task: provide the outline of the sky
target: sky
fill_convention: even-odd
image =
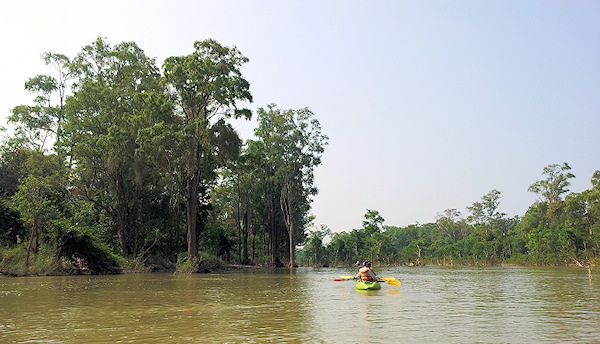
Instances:
[[[312,213],[315,217],[313,231],[324,225],[336,232],[361,228],[366,209],[377,210],[390,227],[432,222],[446,209],[458,209],[466,218],[469,206],[494,189],[501,192],[499,210],[510,217],[523,215],[539,196],[526,191],[535,181],[545,179],[541,172],[546,165],[568,163],[575,175],[570,188],[575,193],[590,188],[593,171],[600,170],[600,4],[597,0],[482,1],[478,0],[312,1],[226,1],[125,1],[5,0],[0,3],[0,34],[3,52],[0,56],[0,126],[5,126],[12,107],[32,103],[33,96],[22,88],[29,77],[54,72],[40,57],[43,52],[61,53],[71,57],[100,36],[113,46],[124,41],[134,41],[161,66],[166,57],[191,54],[194,41],[212,38],[227,46],[235,46],[250,60],[241,70],[251,86],[254,102],[246,105],[254,110],[275,102],[282,109],[310,108],[330,138],[314,180],[320,192],[314,199]],[[243,139],[251,138],[257,121],[236,121],[235,125]]]

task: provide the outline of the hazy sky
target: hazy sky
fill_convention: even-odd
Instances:
[[[31,103],[32,96],[22,89],[27,78],[52,72],[39,57],[44,52],[62,53],[70,57],[102,35],[112,46],[123,41],[134,41],[161,65],[166,57],[191,54],[194,41],[212,38],[227,46],[235,46],[251,60],[243,69],[254,97],[253,109],[276,102],[281,109],[310,107],[330,139],[315,179],[320,192],[313,204],[316,226],[326,225],[336,232],[360,228],[366,209],[378,210],[388,225],[400,226],[435,221],[435,215],[453,207],[468,216],[466,208],[494,188],[502,192],[500,211],[521,217],[538,196],[527,192],[528,185],[543,178],[542,169],[549,164],[568,162],[576,176],[570,190],[579,192],[589,188],[592,173],[600,168],[600,1],[422,1],[106,1],[41,1],[5,0],[0,3],[0,33],[3,41],[0,57],[0,125],[4,125],[12,107]],[[250,138],[256,122],[236,123],[243,138]]]

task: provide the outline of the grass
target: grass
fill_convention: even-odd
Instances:
[[[29,259],[29,266],[26,265],[26,250],[25,246],[22,245],[10,248],[0,246],[0,273],[13,276],[38,276],[57,275],[62,265],[58,262],[55,262],[53,258],[52,250],[42,246],[37,254],[31,253]]]

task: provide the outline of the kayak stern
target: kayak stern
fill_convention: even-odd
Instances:
[[[356,282],[355,287],[358,290],[377,290],[381,289],[381,285],[378,282],[374,281],[376,282],[360,281],[360,280]]]

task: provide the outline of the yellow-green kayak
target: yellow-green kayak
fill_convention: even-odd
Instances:
[[[376,290],[381,289],[381,285],[378,282],[374,281],[376,282],[360,281],[360,280],[356,282],[355,287],[356,289],[361,290]]]

